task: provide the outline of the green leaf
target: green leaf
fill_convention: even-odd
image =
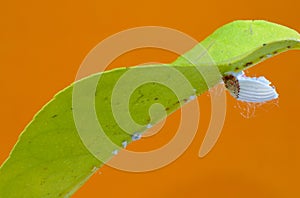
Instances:
[[[155,124],[169,114],[177,110],[189,100],[190,96],[202,94],[210,88],[221,82],[221,76],[218,70],[223,74],[230,71],[238,71],[246,69],[262,61],[271,56],[290,49],[299,49],[300,43],[300,35],[295,31],[283,26],[264,21],[236,21],[220,28],[202,42],[170,64],[163,64],[124,68],[117,69],[93,75],[83,79],[66,88],[60,92],[36,114],[34,118],[24,130],[9,157],[0,169],[0,197],[12,198],[17,197],[31,198],[40,197],[67,197],[71,195],[105,162],[113,156],[113,150],[122,148],[122,142],[126,141],[131,142],[134,132],[145,132],[149,123]],[[165,109],[158,109],[149,115],[148,110],[155,102],[163,105]],[[128,120],[128,111],[134,122]],[[148,83],[142,84],[146,78]],[[131,90],[130,98],[126,98]]]
[[[207,50],[210,57],[214,60],[220,71],[223,74],[230,71],[238,71],[246,69],[266,59],[285,51],[292,49],[300,49],[300,36],[298,32],[287,27],[277,24],[260,20],[254,20],[252,21],[236,21],[223,26],[217,30],[211,35],[188,52],[183,56],[180,57],[173,63],[177,65],[184,65],[191,64],[185,59],[193,60],[193,64],[200,65],[207,64],[201,59],[197,59],[199,56],[199,49],[203,51]]]

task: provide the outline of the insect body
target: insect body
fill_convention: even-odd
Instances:
[[[234,97],[239,100],[246,102],[260,103],[269,101],[278,98],[278,94],[273,86],[271,86],[271,82],[269,81],[264,77],[249,77],[245,76],[244,72],[235,73],[231,72],[222,77],[225,84],[225,86],[231,94]]]

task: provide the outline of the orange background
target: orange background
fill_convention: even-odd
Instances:
[[[268,0],[238,1],[157,1],[104,1],[88,0],[83,2],[54,0],[50,1],[1,1],[0,12],[0,83],[1,95],[0,99],[1,119],[0,146],[0,164],[5,160],[22,130],[40,108],[58,91],[70,84],[74,79],[81,62],[88,52],[98,43],[110,35],[129,28],[149,25],[164,26],[177,29],[190,35],[200,41],[223,24],[239,19],[264,19],[282,24],[300,30],[300,19],[299,14],[300,0],[272,1]],[[251,69],[250,75],[264,75],[274,83],[280,95],[278,108],[274,103],[258,108],[254,117],[246,119],[239,114],[244,112],[233,98],[228,97],[227,116],[222,134],[217,144],[207,157],[202,159],[198,158],[198,151],[208,125],[210,114],[209,97],[205,94],[199,98],[201,109],[200,127],[195,139],[187,151],[177,160],[168,166],[158,170],[146,173],[131,173],[119,171],[105,166],[87,182],[73,197],[77,198],[84,197],[196,197],[300,197],[299,179],[300,175],[300,162],[299,153],[300,149],[299,118],[298,113],[300,109],[299,74],[300,51],[291,51],[271,59]],[[115,61],[110,67],[127,66],[151,61],[172,62],[176,55],[160,50],[145,49],[127,53]],[[159,135],[137,142],[129,147],[135,150],[153,148],[167,142],[170,138],[170,134],[177,129],[180,113],[176,113],[169,117],[163,131]]]

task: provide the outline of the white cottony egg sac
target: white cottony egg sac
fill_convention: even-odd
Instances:
[[[225,84],[225,86],[231,94],[233,96],[238,100],[246,102],[259,103],[261,103],[269,101],[275,99],[277,99],[279,95],[278,94],[273,86],[271,86],[271,82],[269,81],[264,77],[249,77],[245,76],[244,72],[235,73],[231,72],[232,73],[227,73],[223,78],[223,80]]]

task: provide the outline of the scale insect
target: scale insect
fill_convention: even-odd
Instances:
[[[135,132],[132,136],[132,141],[140,140],[142,137],[141,133],[136,132],[136,134]]]
[[[235,72],[231,72],[222,77],[225,84],[225,86],[233,97],[234,97],[238,100],[246,102],[258,103],[262,103],[275,99],[277,99],[279,95],[278,94],[273,86],[271,86],[271,82],[264,77],[263,76],[259,77],[249,77],[245,76],[244,72],[234,73]]]

